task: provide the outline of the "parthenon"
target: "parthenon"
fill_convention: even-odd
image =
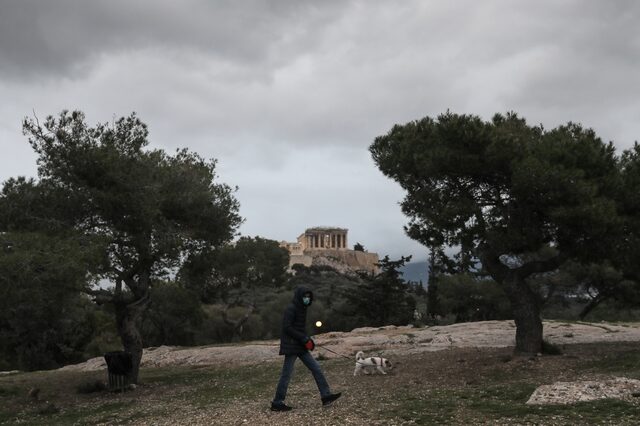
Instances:
[[[313,227],[307,229],[298,237],[296,242],[281,241],[280,246],[288,249],[290,256],[290,268],[297,263],[307,266],[314,264],[322,264],[333,263],[336,267],[354,271],[366,271],[370,273],[378,273],[378,254],[348,249],[348,229],[335,227]]]
[[[341,228],[316,227],[308,229],[298,237],[297,241],[301,246],[303,251],[306,249],[347,249],[347,236],[348,230]]]

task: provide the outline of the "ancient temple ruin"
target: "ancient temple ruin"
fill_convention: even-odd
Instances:
[[[305,266],[318,265],[329,265],[342,272],[359,272],[378,273],[378,254],[348,249],[348,229],[335,227],[314,227],[307,229],[297,238],[297,242],[289,242],[283,241],[279,244],[290,252],[290,268],[297,263]]]

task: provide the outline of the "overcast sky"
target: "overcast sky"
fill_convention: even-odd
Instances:
[[[35,114],[41,118],[68,108],[84,110],[91,125],[135,112],[149,125],[151,147],[172,151],[182,146],[218,161],[221,181],[240,188],[236,194],[241,203],[242,234],[292,241],[309,226],[336,226],[349,228],[350,245],[358,242],[381,255],[414,255],[414,260],[424,260],[427,250],[403,235],[404,218],[397,203],[405,196],[399,186],[379,173],[367,150],[374,139],[396,124],[443,112],[472,113],[488,119],[496,112],[516,111],[532,124],[543,123],[547,129],[569,121],[580,122],[623,150],[640,137],[640,2],[634,0],[460,1],[238,1],[0,0],[0,182],[17,175],[36,176],[35,157],[21,131],[22,118]]]

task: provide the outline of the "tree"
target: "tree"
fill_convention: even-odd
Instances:
[[[478,117],[447,112],[436,119],[427,118],[394,127],[385,135],[376,138],[370,149],[373,159],[384,174],[398,182],[408,193],[402,203],[402,211],[411,219],[405,229],[410,237],[430,247],[460,247],[462,255],[456,261],[470,270],[479,262],[492,278],[504,287],[511,303],[516,326],[516,352],[536,353],[542,350],[542,325],[538,300],[526,280],[534,274],[556,270],[567,258],[593,259],[605,255],[598,242],[619,225],[615,203],[610,197],[619,181],[617,158],[612,143],[605,144],[591,131],[572,123],[547,131],[541,126],[530,126],[515,114],[495,115],[492,121],[484,122]]]
[[[183,149],[170,156],[161,150],[147,150],[147,127],[133,114],[110,125],[86,126],[84,113],[63,111],[57,118],[49,116],[42,125],[37,120],[25,119],[23,129],[38,157],[39,182],[24,182],[11,188],[15,192],[30,184],[32,197],[9,197],[15,204],[8,206],[10,212],[8,223],[13,228],[57,229],[59,238],[81,238],[94,247],[99,246],[105,257],[90,272],[113,282],[113,287],[108,289],[85,286],[84,291],[94,297],[95,302],[113,304],[118,330],[124,349],[132,354],[134,363],[131,379],[137,382],[143,344],[139,330],[140,319],[148,305],[152,282],[173,273],[189,255],[217,248],[230,240],[240,223],[239,206],[231,187],[216,182],[215,161],[206,161],[196,154]],[[33,205],[44,206],[42,210],[33,209]]]
[[[392,324],[405,325],[413,320],[413,313],[416,306],[415,300],[408,293],[409,288],[401,277],[402,273],[399,270],[412,256],[403,257],[394,261],[390,260],[389,256],[386,256],[377,263],[382,271],[373,278],[366,274],[360,275],[363,282],[356,291],[345,292],[344,296],[353,310],[353,316],[364,318],[369,326],[380,326]]]
[[[167,345],[178,345],[185,346],[194,345],[197,330],[204,320],[205,315],[198,295],[183,286],[180,282],[170,281],[156,282],[151,290],[149,308],[144,317],[142,331],[145,344],[154,346]]]
[[[640,299],[640,145],[636,142],[632,148],[624,152],[621,158],[621,168],[622,182],[617,193],[617,197],[620,213],[623,218],[623,229],[614,243],[609,245],[617,249],[614,256],[610,257],[614,265],[622,274],[626,289],[633,294],[632,300],[636,302]]]
[[[455,322],[498,320],[507,319],[510,315],[510,306],[503,287],[490,279],[482,279],[466,273],[441,276],[439,280],[439,291],[442,310],[445,314],[451,314],[455,316]]]
[[[640,257],[637,252],[640,247],[640,181],[640,146],[636,143],[631,149],[624,151],[620,159],[620,182],[613,194],[616,200],[619,214],[621,218],[621,226],[618,233],[609,233],[600,242],[601,247],[606,247],[606,252],[601,260],[585,264],[575,264],[569,270],[574,279],[579,283],[581,289],[588,297],[588,302],[579,314],[579,318],[583,319],[594,309],[605,301],[610,301],[617,307],[636,307],[640,302]]]
[[[223,302],[221,314],[225,324],[231,326],[236,340],[242,337],[243,327],[259,305],[256,293],[282,286],[286,280],[290,254],[275,241],[263,238],[243,236],[233,243],[224,246],[213,252],[199,254],[191,257],[182,270],[180,276],[187,286],[197,291],[205,302]],[[246,311],[236,319],[230,315],[230,309],[243,306]]]
[[[33,233],[6,233],[0,233],[0,281],[0,369],[11,369],[15,368],[27,370],[53,368],[71,362],[81,361],[86,347],[93,336],[94,329],[91,318],[94,305],[79,292],[86,280],[87,263],[90,259],[90,252],[73,241],[61,241],[50,236]],[[4,198],[0,198],[0,209]]]
[[[442,313],[438,288],[438,280],[442,271],[436,260],[436,250],[430,249],[429,270],[427,292],[427,314],[431,319],[435,319],[438,315],[442,315]]]

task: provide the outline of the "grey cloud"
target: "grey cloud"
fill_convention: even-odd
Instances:
[[[446,110],[486,114],[518,108],[535,115],[555,104],[566,109],[589,101],[609,89],[628,99],[635,92],[625,89],[635,78],[628,73],[637,67],[635,19],[639,7],[633,2],[571,1],[515,4],[506,1],[466,2],[248,2],[80,2],[68,0],[61,3],[7,2],[0,14],[0,72],[11,68],[24,79],[34,72],[59,74],[90,71],[100,60],[121,63],[121,80],[133,97],[140,97],[142,108],[157,109],[179,107],[182,99],[189,99],[187,123],[171,123],[178,132],[198,132],[202,122],[214,131],[210,140],[226,141],[242,132],[247,138],[306,145],[347,143],[364,147],[392,125]],[[158,106],[148,87],[160,88],[168,94]],[[135,58],[157,58],[147,64]]]
[[[14,78],[56,74],[61,75],[86,72],[97,56],[105,53],[157,47],[198,50],[227,61],[236,61],[259,67],[270,67],[283,60],[283,55],[295,54],[313,44],[317,29],[333,18],[340,11],[335,2],[322,2],[322,9],[311,1],[221,1],[211,2],[194,0],[177,2],[148,0],[132,2],[123,0],[101,1],[64,0],[55,2],[2,0],[0,4],[0,72]]]
[[[638,138],[640,117],[638,65],[640,2],[587,0],[520,2],[508,0],[422,1],[195,1],[0,1],[0,179],[34,171],[35,163],[20,129],[20,120],[34,109],[39,116],[58,113],[62,108],[85,110],[90,124],[135,112],[149,125],[151,146],[168,150],[185,146],[207,157],[218,157],[221,180],[240,187],[241,214],[247,218],[242,233],[292,240],[307,226],[332,225],[349,227],[352,236],[370,249],[397,255],[423,252],[402,233],[405,221],[396,203],[402,199],[402,189],[379,174],[366,151],[375,136],[385,133],[392,125],[450,110],[490,118],[494,113],[515,110],[532,122],[551,127],[572,119],[595,128],[600,136],[627,145]]]

